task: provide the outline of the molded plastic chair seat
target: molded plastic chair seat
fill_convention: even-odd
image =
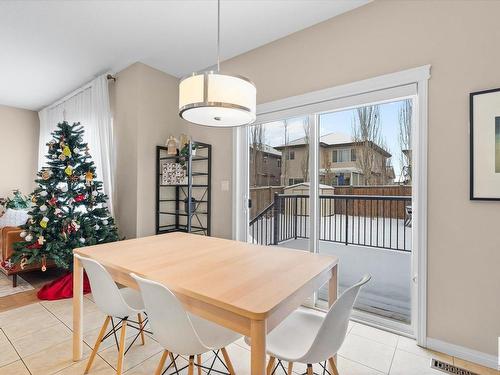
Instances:
[[[190,320],[202,344],[211,350],[216,350],[222,348],[239,339],[241,335],[217,324],[192,314],[188,314]]]
[[[285,320],[267,335],[267,353],[271,356],[278,357],[288,362],[297,362],[308,350],[311,346],[324,320],[317,312],[307,311],[303,309],[299,309],[290,314]]]
[[[344,341],[347,331],[350,316],[361,287],[371,279],[370,275],[365,275],[359,282],[349,288],[337,299],[324,316],[312,311],[297,310],[288,316],[284,321],[267,335],[267,352],[270,356],[267,371],[268,375],[274,373],[278,366],[283,367],[281,361],[288,361],[288,373],[291,374],[294,362],[307,364],[307,375],[313,375],[313,369],[312,364],[319,363],[323,368],[325,373],[332,374],[327,369],[327,361],[334,375],[338,375],[334,357]],[[274,366],[276,358],[279,362]]]
[[[130,308],[130,312],[129,316],[139,313],[143,312],[145,308],[143,303],[142,298],[139,292],[133,289],[129,288],[123,288],[119,290],[125,302],[128,306]]]

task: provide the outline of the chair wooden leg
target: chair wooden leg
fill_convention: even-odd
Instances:
[[[118,356],[117,371],[117,375],[121,375],[123,371],[123,366],[125,347],[126,331],[127,323],[127,319],[124,319],[122,322],[119,350]]]
[[[141,313],[138,313],[137,317],[138,317],[139,328],[141,329],[141,333],[140,331],[142,345],[146,344],[145,343],[145,338],[144,329],[142,317]]]
[[[108,325],[111,318],[110,316],[107,316],[102,326],[98,336],[95,343],[94,347],[88,361],[87,365],[85,369],[84,374],[87,374],[90,370],[101,343],[101,341],[105,334]]]
[[[169,351],[165,350],[163,353],[159,363],[155,372],[155,375],[161,375],[165,362],[169,354]]]
[[[287,375],[292,375],[293,366],[294,362],[289,362],[288,364],[288,368]]]
[[[337,369],[335,361],[333,357],[330,357],[328,361],[332,370],[333,374],[334,375],[339,375],[338,369]]]
[[[190,356],[189,358],[188,375],[193,375],[194,371],[194,355]]]
[[[272,356],[271,356],[268,362],[267,371],[266,370],[267,375],[271,375],[271,374],[273,370],[276,358]]]
[[[202,375],[202,367],[201,369],[202,362],[202,358],[201,354],[199,354],[197,355],[198,375]]]
[[[307,375],[314,375],[313,370],[312,364],[307,364]]]
[[[235,372],[232,363],[228,354],[226,348],[222,348],[221,350],[225,361],[230,374],[233,375],[235,375]]]

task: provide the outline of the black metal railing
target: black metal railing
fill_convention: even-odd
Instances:
[[[404,251],[411,251],[411,196],[323,195],[319,196],[319,240],[324,241],[342,243],[346,245],[357,245]],[[274,194],[274,201],[253,219],[250,223],[250,234],[252,242],[264,245],[276,245],[290,239],[309,238],[310,229],[309,214],[309,195],[299,195]]]

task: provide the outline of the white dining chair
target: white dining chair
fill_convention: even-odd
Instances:
[[[164,351],[155,373],[160,375],[174,365],[177,374],[188,367],[188,375],[193,375],[194,367],[197,366],[199,375],[204,368],[208,373],[213,372],[234,375],[234,369],[225,347],[242,337],[239,334],[212,322],[188,313],[178,299],[168,288],[156,282],[142,278],[134,274],[130,274],[139,285],[154,338],[163,346]],[[201,355],[211,351],[215,354],[210,366],[203,366]],[[180,354],[189,357],[189,364],[178,369],[175,360]],[[228,372],[219,371],[213,367],[218,359]],[[170,356],[171,362],[164,371],[163,369],[166,359]],[[197,364],[194,363],[194,356],[197,356]],[[219,356],[220,351],[223,355],[224,361]]]
[[[318,363],[322,368],[324,374],[339,375],[334,358],[341,346],[346,336],[350,316],[355,302],[361,287],[371,279],[371,275],[365,275],[360,281],[346,290],[334,303],[324,317],[312,311],[301,309],[295,311],[267,335],[267,352],[270,357],[267,368],[267,375],[274,374],[279,367],[291,375],[294,363],[307,364],[307,375],[314,375],[312,364]],[[282,361],[288,362],[288,370],[283,366]],[[333,374],[327,368],[328,361]]]
[[[90,281],[93,298],[95,303],[101,312],[107,315],[102,326],[84,372],[86,375],[90,370],[101,343],[113,334],[118,348],[117,371],[118,375],[122,375],[124,356],[140,335],[142,344],[145,345],[145,328],[148,318],[143,320],[144,306],[140,293],[130,288],[124,288],[120,289],[116,284],[106,269],[97,261],[74,254],[82,264]],[[125,348],[126,327],[129,326],[139,331],[126,350]],[[106,334],[107,327],[111,321],[112,327]],[[121,330],[119,344],[116,334]],[[137,316],[137,321],[130,319],[133,316]],[[120,320],[115,324],[114,319]]]

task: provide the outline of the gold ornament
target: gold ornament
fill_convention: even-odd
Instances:
[[[64,146],[63,151],[62,153],[67,157],[71,157],[71,151],[69,147],[70,146],[65,145],[67,146]]]
[[[66,160],[66,156],[62,153],[59,155],[59,159],[62,161],[65,161]]]
[[[46,265],[46,258],[44,255],[42,258],[42,266],[41,268],[42,272],[45,272],[47,268]]]
[[[93,179],[93,173],[90,171],[89,171],[85,173],[85,179],[88,181],[92,181]]]
[[[37,241],[39,245],[43,245],[44,244],[46,240],[45,240],[43,235],[42,235],[40,236],[39,236]]]
[[[24,270],[27,263],[27,258],[25,257],[23,257],[20,263],[20,266],[22,270]]]
[[[46,217],[43,217],[39,224],[40,224],[41,227],[45,229],[46,228],[49,221],[50,220]]]
[[[67,175],[70,176],[73,174],[73,168],[69,165],[64,169],[66,170],[64,170]]]
[[[69,181],[75,182],[79,180],[79,176],[75,174],[72,174],[69,179],[71,180]]]

